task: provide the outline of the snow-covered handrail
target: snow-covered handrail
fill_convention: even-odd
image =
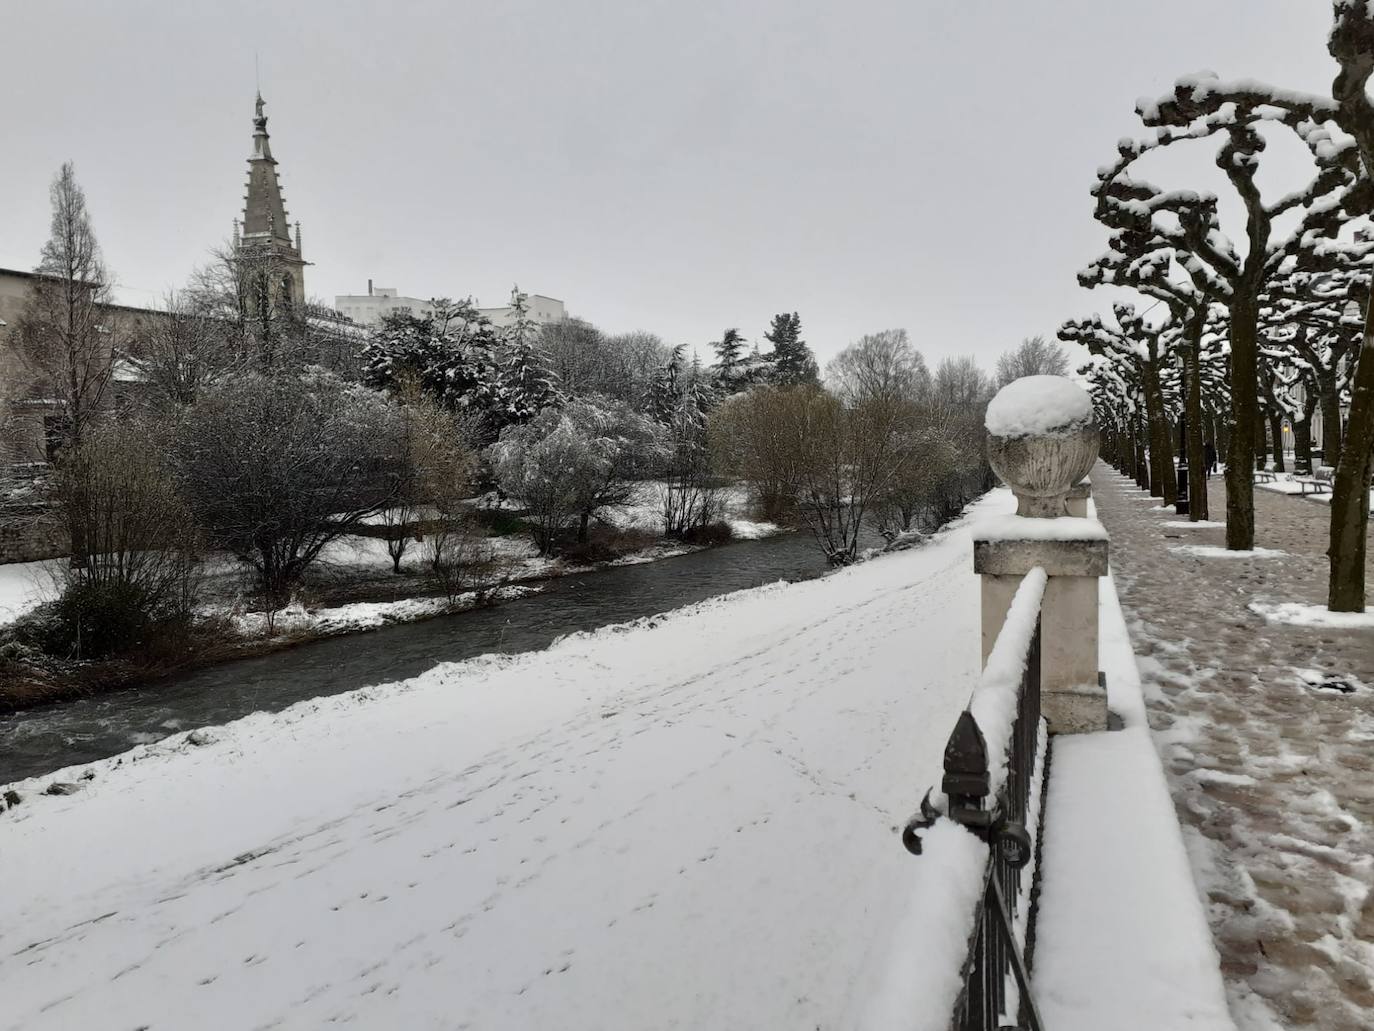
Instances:
[[[971,696],[968,709],[982,732],[986,743],[990,781],[988,794],[995,797],[1005,782],[1008,752],[1029,655],[1036,630],[1048,577],[1043,568],[1036,567],[1025,576],[1017,590],[979,681]]]
[[[944,886],[964,906],[971,892],[979,892],[969,914],[968,946],[955,979],[952,966],[942,966],[940,995],[955,989],[952,1026],[965,1031],[996,1031],[1014,1017],[1019,1027],[1042,1031],[1029,986],[1029,974],[1022,957],[1031,920],[1030,903],[1043,790],[1047,736],[1040,695],[1041,608],[1048,580],[1046,569],[1037,565],[1022,578],[966,709],[960,715],[945,750],[942,795],[935,803],[929,791],[918,814],[908,825],[902,837],[908,849],[921,856],[927,850],[920,833],[929,836],[936,869],[945,868]],[[950,863],[950,840],[935,833],[935,822],[943,815],[989,845],[982,868]]]

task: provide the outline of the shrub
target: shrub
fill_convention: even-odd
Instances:
[[[72,541],[82,543],[66,575],[61,594],[40,634],[45,651],[75,658],[100,658],[182,643],[191,624],[200,578],[195,562],[196,540],[192,518],[165,460],[166,448],[162,434],[147,424],[132,422],[101,426],[63,456],[58,471],[58,488]]]
[[[684,533],[682,539],[687,542],[695,544],[718,545],[729,543],[733,538],[733,531],[728,523],[721,521],[717,521],[705,525],[692,527]]]

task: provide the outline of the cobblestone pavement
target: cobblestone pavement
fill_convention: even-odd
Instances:
[[[1338,630],[1271,624],[1246,608],[1250,600],[1325,603],[1327,508],[1295,497],[1256,491],[1257,546],[1284,553],[1267,558],[1203,557],[1170,550],[1187,544],[1224,545],[1224,529],[1166,526],[1178,518],[1100,462],[1092,475],[1097,513],[1111,534],[1111,564],[1138,654],[1152,722],[1222,962],[1233,1010],[1242,1031],[1277,1028],[1364,1031],[1374,1027],[1374,663],[1374,629]],[[1212,477],[1209,501],[1214,520],[1224,519],[1224,488],[1220,477]],[[1350,692],[1309,682],[1335,676]]]

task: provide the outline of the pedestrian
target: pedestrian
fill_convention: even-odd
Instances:
[[[1209,439],[1204,446],[1204,463],[1208,478],[1217,470],[1217,450],[1212,442]]]

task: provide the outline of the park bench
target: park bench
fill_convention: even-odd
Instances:
[[[1259,483],[1267,483],[1276,481],[1276,474],[1270,470],[1256,470],[1254,474],[1254,482]]]
[[[1300,494],[1304,496],[1310,493],[1314,494],[1331,493],[1333,486],[1333,470],[1327,467],[1318,467],[1313,476],[1307,477],[1301,476],[1295,477],[1293,482],[1297,483],[1300,488]]]

